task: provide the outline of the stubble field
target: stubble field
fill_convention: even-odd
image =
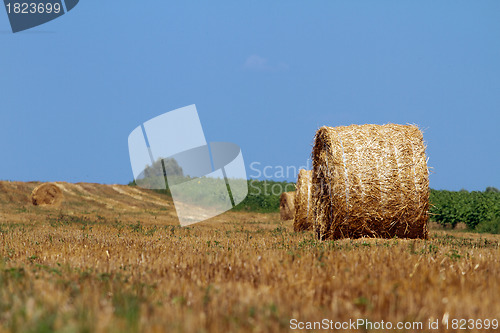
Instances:
[[[500,320],[500,236],[431,230],[429,240],[367,239],[318,242],[312,233],[294,233],[291,222],[280,223],[278,214],[229,212],[207,222],[184,228],[178,226],[172,204],[162,195],[125,186],[60,183],[66,199],[59,207],[33,207],[28,197],[36,183],[0,182],[0,332],[65,332],[287,332],[300,325],[327,320],[333,326],[363,319],[366,323],[349,331],[435,332],[453,331],[453,319],[478,320]],[[494,332],[491,325],[489,330],[474,328],[462,331]],[[437,329],[429,329],[429,321],[439,324]],[[383,321],[385,329],[374,329]]]

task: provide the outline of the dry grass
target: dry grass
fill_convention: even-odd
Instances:
[[[92,205],[92,200],[80,192],[85,205],[78,205],[77,194],[69,195],[59,209],[18,204],[1,197],[0,230],[0,331],[169,332],[288,332],[291,318],[303,321],[318,321],[326,318],[336,321],[365,318],[375,321],[427,321],[432,318],[499,318],[500,237],[431,231],[430,240],[372,239],[317,241],[312,232],[294,233],[292,222],[278,223],[279,214],[226,213],[211,223],[203,223],[185,228],[175,226],[167,210],[153,204],[147,208],[124,210],[118,203],[134,200],[99,185],[80,185],[92,195],[106,194],[114,208]],[[143,197],[143,202],[158,200],[156,194],[145,191],[134,194]],[[16,188],[28,196],[34,184],[15,184]],[[24,197],[13,192],[13,199]]]

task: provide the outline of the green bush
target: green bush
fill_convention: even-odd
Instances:
[[[475,230],[478,232],[483,233],[500,234],[500,218],[497,217],[491,220],[481,222],[476,226]]]

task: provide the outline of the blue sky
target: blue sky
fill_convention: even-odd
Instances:
[[[249,176],[257,174],[249,168],[252,161],[264,166],[299,166],[307,163],[315,131],[318,127],[370,123],[412,123],[421,126],[428,146],[429,166],[433,168],[430,180],[432,188],[455,190],[484,190],[486,186],[500,187],[499,125],[500,121],[500,1],[261,1],[170,2],[164,1],[82,1],[71,12],[49,23],[12,35],[5,10],[0,9],[0,153],[0,179],[113,183],[128,183],[133,177],[128,154],[127,137],[136,126],[162,113],[195,103],[208,141],[229,141],[241,145]]]

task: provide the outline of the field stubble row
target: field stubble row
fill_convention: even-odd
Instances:
[[[312,233],[294,233],[291,222],[279,223],[277,213],[228,212],[210,221],[185,228],[176,227],[170,204],[157,204],[162,196],[121,187],[116,191],[103,185],[85,184],[77,186],[65,183],[65,200],[60,207],[34,207],[23,201],[35,185],[18,184],[11,185],[9,196],[0,201],[0,331],[121,332],[127,331],[190,332],[289,332],[291,318],[304,322],[325,320],[343,321],[366,318],[372,321],[422,321],[445,318],[492,319],[500,313],[498,277],[500,273],[500,236],[440,231],[431,231],[429,240],[373,239],[317,241]],[[136,198],[121,193],[128,191]]]
[[[97,216],[73,219],[63,215],[56,215],[31,223],[1,223],[0,228],[0,285],[0,322],[6,331],[38,329],[44,325],[52,330],[73,327],[76,331],[86,327],[90,331],[151,331],[188,332],[253,331],[288,331],[290,318],[302,321],[318,321],[326,318],[338,321],[360,318],[389,321],[426,321],[431,318],[441,318],[446,314],[453,318],[494,318],[500,311],[498,278],[500,271],[498,238],[470,234],[466,237],[440,232],[433,232],[429,240],[368,239],[319,242],[309,233],[294,233],[289,223],[250,221],[243,223],[238,220],[201,224],[188,228],[150,223],[123,223]]]

